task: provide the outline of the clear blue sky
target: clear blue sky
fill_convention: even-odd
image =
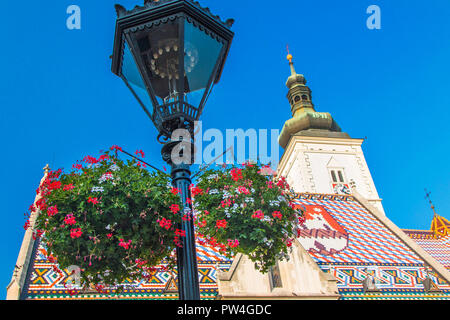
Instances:
[[[201,0],[223,18],[234,17],[236,36],[220,83],[214,90],[203,115],[205,129],[247,128],[281,129],[290,114],[285,82],[289,74],[285,48],[289,42],[298,72],[306,75],[317,111],[331,112],[344,131],[356,138],[368,137],[362,148],[389,218],[402,228],[429,229],[432,213],[424,197],[424,187],[432,191],[432,198],[440,214],[450,219],[449,121],[450,91],[450,4],[449,0],[413,1],[350,0],[342,1],[323,0],[309,1],[228,0],[224,1]],[[0,134],[2,155],[0,162],[1,231],[0,236],[0,298],[5,298],[24,233],[24,213],[35,198],[35,191],[43,174],[42,168],[48,163],[54,168],[63,167],[69,169],[74,161],[116,144],[128,150],[143,149],[150,157],[153,164],[161,167],[160,146],[156,141],[156,131],[121,80],[109,71],[116,16],[113,4],[119,2],[128,8],[144,2],[140,0],[9,1],[2,1],[2,17],[0,24],[3,35],[0,54],[2,67],[0,82]],[[82,12],[82,30],[69,31],[66,27],[66,8],[72,4],[80,5]],[[382,30],[366,29],[367,7],[373,4],[379,5],[382,13]]]

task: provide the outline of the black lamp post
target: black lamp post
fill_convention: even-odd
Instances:
[[[224,23],[219,17],[212,14],[208,8],[202,8],[198,2],[190,0],[145,0],[143,6],[137,6],[132,10],[128,11],[120,5],[116,5],[117,18],[112,67],[113,73],[121,77],[159,131],[158,141],[163,142],[162,155],[164,160],[171,165],[173,185],[182,191],[182,200],[185,206],[185,211],[192,217],[192,205],[187,201],[190,197],[191,173],[189,168],[194,157],[180,163],[172,159],[172,152],[182,150],[179,144],[192,143],[194,134],[194,122],[198,121],[214,84],[218,82],[234,35],[230,28],[234,22],[231,18]],[[180,300],[199,300],[200,296],[193,219],[183,222],[181,228],[187,233],[182,242],[182,248],[177,248],[177,260]],[[191,141],[181,141],[177,138],[172,139],[172,135],[178,129],[185,129],[190,133]]]

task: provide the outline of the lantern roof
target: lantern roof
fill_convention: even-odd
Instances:
[[[149,9],[153,9],[156,7],[161,7],[166,5],[173,4],[179,2],[186,2],[196,7],[205,13],[210,17],[216,20],[216,21],[229,28],[234,24],[234,19],[228,19],[224,22],[219,16],[212,13],[208,7],[202,7],[198,1],[186,0],[144,0],[144,5],[142,6],[137,5],[132,10],[128,10],[120,4],[116,4],[115,7],[117,14],[118,18],[127,17],[139,13]]]

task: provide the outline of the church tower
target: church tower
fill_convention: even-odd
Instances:
[[[384,214],[384,210],[364,156],[361,146],[364,140],[351,138],[347,133],[343,132],[330,113],[316,111],[312,99],[311,91],[304,76],[296,72],[291,53],[287,56],[292,74],[287,81],[288,92],[287,97],[291,106],[292,118],[286,121],[279,138],[279,143],[285,151],[281,159],[278,169],[278,174],[285,177],[296,192],[303,193],[341,194],[349,194],[357,192]]]

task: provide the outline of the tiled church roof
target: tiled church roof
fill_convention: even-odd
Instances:
[[[440,236],[435,236],[434,231],[414,230],[402,230],[413,239],[426,251],[438,261],[448,269],[450,269],[450,235],[442,237]]]
[[[299,206],[304,206],[306,210],[306,222],[301,228],[300,242],[323,271],[331,274],[336,278],[339,291],[343,299],[450,299],[450,285],[433,271],[427,270],[425,261],[358,201],[352,196],[301,194],[296,201]],[[52,299],[71,298],[63,284],[68,276],[66,271],[57,271],[47,259],[43,245],[36,245],[22,297],[24,299]],[[173,280],[176,275],[169,272],[157,272],[151,279],[126,284],[130,287],[119,295],[113,293],[99,294],[95,293],[77,296],[74,298],[99,299],[117,298],[124,299],[176,299],[177,295],[173,287]],[[230,268],[231,262],[210,248],[198,245],[199,276],[202,299],[214,299],[218,293],[217,278],[218,271]],[[364,291],[362,282],[369,276],[373,277],[378,291]],[[436,285],[437,291],[427,293],[422,282],[428,276]],[[437,261],[448,261],[449,252],[445,251],[447,256]],[[448,238],[445,243],[448,249]]]

